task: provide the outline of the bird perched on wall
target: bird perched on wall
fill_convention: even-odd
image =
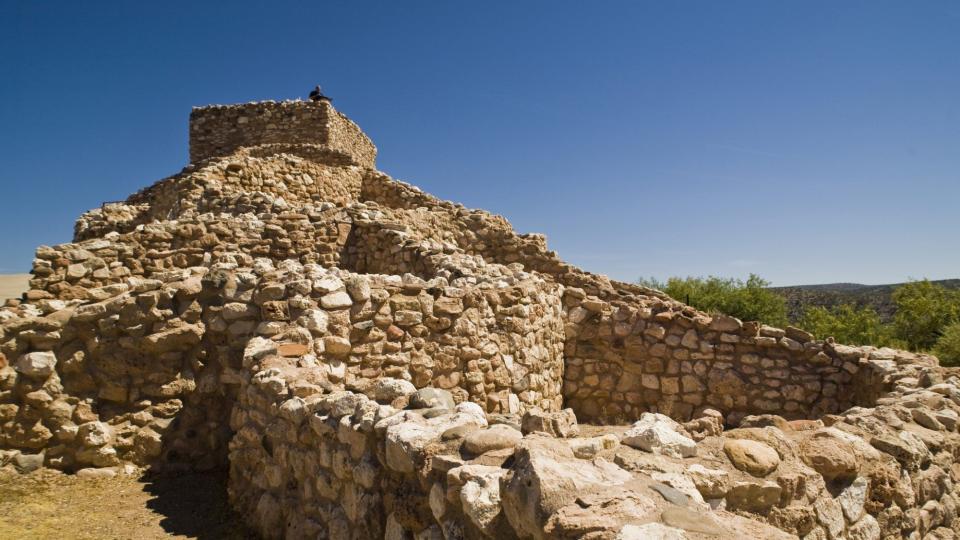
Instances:
[[[329,102],[333,100],[322,93],[320,85],[317,85],[309,94],[309,99],[312,101],[327,101]]]

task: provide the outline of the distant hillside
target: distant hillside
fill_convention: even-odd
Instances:
[[[802,314],[803,307],[814,306],[831,307],[846,303],[853,304],[859,307],[869,306],[874,308],[885,322],[891,321],[895,311],[895,306],[892,300],[892,292],[902,284],[870,285],[851,283],[836,283],[832,284],[808,285],[782,287],[773,287],[769,289],[783,296],[787,299],[789,318],[795,322]],[[951,289],[960,289],[960,279],[949,279],[931,282]]]

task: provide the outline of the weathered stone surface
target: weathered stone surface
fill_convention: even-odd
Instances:
[[[548,439],[532,439],[521,442],[515,450],[513,466],[504,477],[501,493],[504,503],[504,510],[511,526],[521,536],[545,537],[541,525],[556,511],[574,501],[578,495],[590,489],[621,485],[631,478],[630,474],[611,463],[599,460],[591,464],[575,458],[569,448],[561,442]]]
[[[649,523],[641,525],[626,525],[621,528],[616,537],[616,540],[685,540],[687,537],[682,530],[664,525],[660,523]]]
[[[850,479],[856,476],[859,466],[855,448],[845,439],[829,428],[826,428],[815,432],[800,444],[799,450],[804,462],[823,476],[827,481]]]
[[[825,528],[830,539],[839,539],[845,527],[844,518],[840,504],[830,497],[820,497],[814,503],[814,507],[818,521]]]
[[[604,450],[610,450],[616,448],[620,443],[618,437],[612,434],[608,434],[603,436],[581,439],[570,439],[569,444],[571,449],[576,457],[582,459],[591,459]]]
[[[405,397],[411,395],[417,391],[416,387],[408,381],[400,379],[388,378],[382,378],[375,381],[373,385],[373,390],[374,398],[378,401],[387,403],[391,402],[400,397]]]
[[[698,463],[690,465],[686,471],[705,500],[710,499],[723,498],[726,494],[729,483],[729,475],[726,471],[707,468]]]
[[[863,514],[869,486],[869,480],[864,477],[858,477],[835,498],[840,505],[847,520],[852,523],[857,522]]]
[[[514,447],[523,437],[521,432],[511,427],[502,424],[490,426],[489,428],[475,431],[465,436],[463,447],[468,451],[477,455],[491,451]]]
[[[736,468],[749,473],[754,476],[763,477],[775,470],[780,463],[780,458],[776,451],[765,444],[755,441],[734,439],[725,441],[723,448],[727,456]]]
[[[727,491],[726,498],[728,508],[735,509],[740,509],[761,514],[764,514],[779,501],[782,489],[777,483],[766,481],[758,481],[756,482],[734,482]]]
[[[456,478],[456,483],[461,485],[459,497],[464,512],[478,529],[488,536],[494,536],[496,520],[502,516],[502,509],[500,493],[500,481],[506,471],[499,467],[492,467],[480,465],[467,465],[451,470],[448,474],[448,478],[452,477]]]
[[[686,508],[674,506],[665,509],[661,514],[660,518],[665,525],[686,531],[692,533],[697,533],[712,536],[722,536],[729,533],[708,514],[691,510]]]
[[[913,471],[929,459],[929,450],[919,438],[911,433],[904,431],[894,433],[887,433],[872,437],[870,441],[871,445],[877,449],[896,458],[903,466]]]
[[[431,388],[425,388],[417,391],[411,395],[409,408],[416,409],[440,408],[450,410],[455,407],[455,402],[451,393],[443,389]]]
[[[51,352],[46,351],[42,352],[33,352],[25,354],[19,357],[16,364],[16,370],[26,376],[31,378],[40,379],[48,377],[53,372],[57,362],[56,356]]]
[[[575,437],[579,432],[576,417],[572,409],[566,409],[556,412],[547,412],[537,409],[526,411],[521,420],[521,430],[523,434],[538,433],[543,433],[555,437]]]
[[[865,515],[862,519],[848,528],[846,535],[849,540],[880,540],[882,532],[876,519],[870,515]]]
[[[673,457],[691,457],[696,455],[696,442],[678,433],[679,424],[664,415],[653,413],[644,413],[639,421],[634,424],[621,438],[621,442],[626,445],[653,453],[667,455]]]

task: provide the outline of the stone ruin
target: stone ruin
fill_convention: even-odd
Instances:
[[[562,261],[538,234],[517,234],[504,218],[433,197],[375,169],[376,148],[361,130],[327,101],[266,102],[193,109],[190,120],[190,162],[184,170],[129,197],[82,214],[72,243],[37,249],[28,293],[0,309],[0,464],[23,472],[45,467],[94,476],[148,468],[158,472],[228,468],[231,505],[263,538],[534,539],[744,538],[869,539],[958,537],[960,380],[928,355],[819,341],[798,328],[781,329],[698,311],[650,289],[585,272]]]

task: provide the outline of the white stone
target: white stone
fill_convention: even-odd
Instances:
[[[601,451],[615,448],[619,446],[620,442],[616,435],[611,434],[607,434],[599,437],[570,439],[568,442],[575,457],[582,459],[591,459],[597,455]]]
[[[838,539],[843,532],[845,524],[842,510],[839,503],[827,495],[819,497],[813,504],[818,520],[824,527],[827,531],[831,539]]]
[[[15,366],[16,371],[30,378],[43,379],[47,377],[53,373],[57,360],[53,352],[45,351],[40,352],[31,352],[20,356]]]
[[[343,282],[336,276],[328,275],[330,276],[324,276],[314,280],[313,285],[313,290],[321,294],[330,294],[343,288]]]
[[[729,474],[725,471],[716,469],[709,469],[698,463],[690,465],[687,469],[687,472],[696,486],[699,492],[706,498],[723,498],[726,494],[728,483]]]
[[[374,400],[381,401],[390,402],[400,397],[412,394],[418,389],[410,382],[405,380],[385,377],[376,380],[373,385]]]
[[[117,474],[116,470],[111,468],[85,468],[77,471],[75,475],[79,478],[89,479],[102,478],[111,478],[116,476]]]
[[[474,420],[477,425],[483,427],[488,425],[485,412],[483,410],[478,404],[469,401],[465,401],[456,405],[454,409],[455,412],[463,415]]]
[[[622,443],[645,451],[677,458],[691,457],[696,455],[696,444],[693,440],[678,433],[679,424],[668,417],[658,413],[643,413],[640,420],[621,436]]]
[[[325,311],[318,309],[310,309],[305,311],[301,318],[303,326],[315,334],[322,334],[327,332],[329,319],[328,315]]]
[[[326,309],[340,309],[350,307],[353,303],[351,297],[345,292],[341,291],[328,294],[321,298],[321,306]]]
[[[839,495],[836,500],[840,505],[848,521],[852,523],[857,522],[864,513],[864,506],[869,485],[869,480],[865,477],[858,477],[846,488]]]
[[[447,505],[445,492],[441,483],[434,483],[431,488],[429,494],[428,502],[435,520],[440,521],[446,512],[446,507]]]
[[[460,492],[460,499],[463,511],[471,520],[475,526],[488,535],[493,535],[492,525],[501,512],[500,480],[506,472],[504,468],[479,465],[466,465],[450,471],[447,475],[455,475],[457,470],[462,470],[459,474],[462,480],[466,480]]]
[[[109,425],[103,422],[94,421],[81,424],[78,428],[78,438],[86,447],[98,447],[106,445],[112,439],[112,431]]]

